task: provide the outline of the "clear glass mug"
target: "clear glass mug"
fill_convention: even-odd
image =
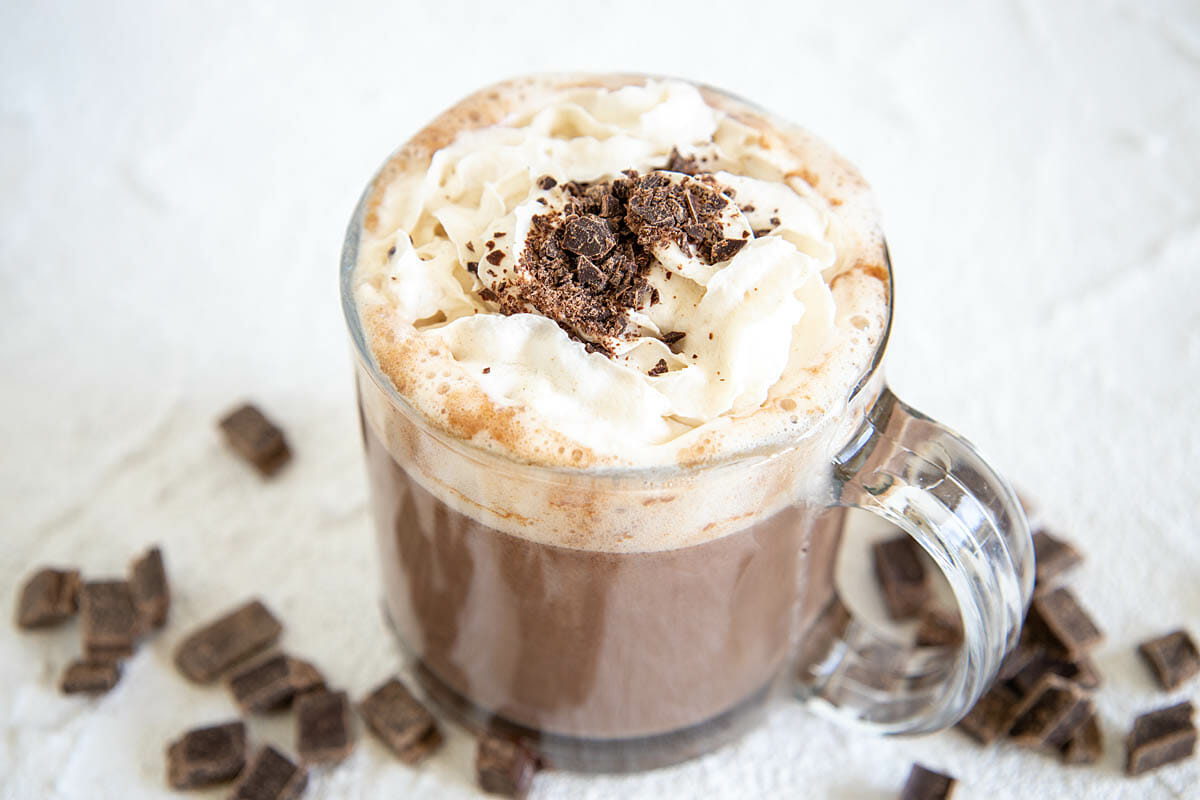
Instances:
[[[355,352],[357,386],[388,617],[426,697],[465,725],[523,739],[555,767],[592,771],[626,771],[661,766],[699,755],[735,738],[758,720],[770,698],[787,690],[819,711],[882,734],[921,733],[949,727],[968,711],[991,683],[1006,652],[1016,643],[1033,584],[1033,551],[1028,525],[1012,488],[958,435],[900,402],[885,385],[881,367],[891,315],[866,372],[850,391],[844,411],[828,422],[827,434],[701,466],[597,471],[521,464],[446,433],[415,410],[375,362],[355,306],[353,283],[370,186],[349,225],[341,262],[341,296]],[[857,622],[838,598],[833,576],[845,508],[861,508],[882,516],[912,536],[944,573],[956,598],[964,633],[961,647],[920,648],[898,643]],[[539,504],[551,519],[588,529],[624,519],[671,529],[681,545],[640,552],[568,546],[571,529],[546,537],[513,535],[502,498],[524,497],[523,512],[536,523]],[[700,526],[688,498],[764,509],[728,534],[695,544]],[[794,477],[783,505],[767,502],[785,474]],[[883,248],[889,294],[892,267]]]

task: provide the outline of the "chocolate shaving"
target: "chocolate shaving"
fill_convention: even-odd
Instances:
[[[682,156],[679,152],[677,148],[673,147],[669,155],[667,162],[663,168],[666,171],[677,172],[693,176],[700,171],[696,156]]]
[[[668,366],[665,359],[659,359],[657,363],[648,371],[648,375],[652,376],[656,376],[664,374],[668,371]]]

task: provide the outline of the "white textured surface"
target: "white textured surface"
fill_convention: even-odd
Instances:
[[[349,366],[334,278],[343,227],[364,180],[389,150],[452,99],[497,77],[547,68],[632,69],[678,73],[734,89],[815,129],[858,163],[880,193],[899,283],[889,373],[902,397],[967,433],[996,463],[1040,498],[1050,522],[1085,547],[1089,559],[1073,583],[1109,634],[1096,659],[1108,679],[1097,697],[1108,749],[1100,767],[1073,768],[1005,746],[982,752],[955,733],[886,742],[843,731],[790,705],[738,745],[678,768],[623,779],[542,775],[534,797],[893,797],[915,758],[961,777],[959,798],[1200,797],[1200,760],[1131,781],[1120,775],[1120,738],[1136,712],[1165,703],[1132,651],[1137,640],[1181,622],[1200,635],[1196,376],[1200,371],[1200,9],[1193,3],[1094,2],[910,3],[817,4],[690,5],[677,17],[644,2],[616,3],[602,11],[548,3],[524,19],[515,4],[437,1],[406,9],[399,4],[124,3],[5,3],[0,8],[0,413],[0,584],[8,599],[29,567],[48,561],[82,564],[91,576],[118,573],[141,545],[162,541],[177,594],[170,627],[134,657],[119,688],[97,702],[58,696],[57,674],[78,647],[75,630],[19,637],[9,622],[0,626],[0,796],[6,799],[164,797],[162,742],[184,728],[233,714],[225,692],[188,686],[169,666],[170,650],[192,625],[245,595],[260,592],[288,623],[284,645],[310,657],[357,696],[395,667],[380,617]],[[471,742],[460,734],[425,768],[410,770],[367,741],[342,768],[315,777],[309,798],[471,797]],[[279,480],[263,486],[221,448],[212,419],[248,393],[288,427],[299,457]],[[286,717],[254,726],[254,736],[292,745]],[[1173,696],[1197,696],[1196,681]]]

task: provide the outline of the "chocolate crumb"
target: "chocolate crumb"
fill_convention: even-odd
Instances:
[[[781,223],[781,219],[777,216],[773,216],[769,219],[769,223],[773,226],[778,227]]]
[[[469,241],[465,244],[466,249],[470,252],[475,252],[475,248],[473,242]]]
[[[498,250],[494,250],[485,256],[485,260],[494,266],[499,266],[505,257],[504,251]]]
[[[497,238],[502,238],[506,236],[506,232],[504,231],[498,231],[493,233],[493,237],[499,239]]]
[[[387,252],[387,256],[389,259],[395,255],[397,249],[395,245],[394,245],[389,248]]]
[[[536,182],[539,189],[544,190],[549,190],[553,188],[557,185],[556,179],[547,174],[539,177]]]
[[[22,588],[18,601],[16,619],[18,627],[25,629],[45,628],[60,624],[74,616],[78,610],[81,584],[79,570],[43,568],[32,575]]]
[[[652,376],[656,376],[664,374],[669,370],[665,359],[659,359],[657,363],[648,371],[648,375]]]

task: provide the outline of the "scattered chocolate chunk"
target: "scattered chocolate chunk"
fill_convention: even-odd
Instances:
[[[916,645],[920,647],[947,646],[953,646],[961,643],[963,634],[961,620],[957,612],[951,609],[931,607],[926,609],[921,613],[920,621],[916,634]]]
[[[194,632],[181,643],[175,653],[175,662],[180,671],[191,680],[202,683],[212,682],[233,666],[273,644],[282,632],[282,625],[259,600],[252,600]]]
[[[73,661],[65,671],[60,685],[61,691],[65,694],[85,694],[96,695],[108,692],[119,682],[121,674],[120,662],[108,659],[83,658]]]
[[[478,273],[478,261],[468,261],[465,266],[468,272],[474,274]]]
[[[601,217],[610,218],[618,216],[622,211],[622,207],[620,202],[615,195],[606,193],[599,196],[597,212]]]
[[[577,276],[580,284],[585,287],[592,289],[598,289],[603,287],[606,281],[605,275],[590,259],[585,256],[581,256],[578,260],[577,269]]]
[[[1103,752],[1103,744],[1101,732],[1096,715],[1092,714],[1087,720],[1060,749],[1063,762],[1069,764],[1093,764],[1099,760]]]
[[[876,576],[882,590],[889,615],[898,620],[910,618],[921,611],[929,601],[931,591],[925,566],[920,559],[919,546],[907,534],[875,543],[872,550]]]
[[[490,367],[485,367],[481,370],[482,374],[488,374],[492,371]]]
[[[662,168],[666,171],[683,173],[692,176],[696,175],[700,171],[696,156],[684,156],[680,154],[677,148],[673,147],[669,156],[666,165]]]
[[[1081,563],[1083,556],[1070,544],[1053,536],[1044,530],[1039,530],[1033,534],[1033,542],[1035,550],[1035,584],[1039,593],[1051,588],[1059,577]]]
[[[628,205],[630,211],[644,223],[653,226],[664,226],[681,223],[684,218],[684,209],[676,199],[672,197],[665,191],[657,193],[650,192],[631,194]]]
[[[1103,636],[1090,617],[1079,605],[1072,594],[1066,588],[1060,588],[1034,598],[1026,622],[1032,638],[1045,646],[1050,654],[1071,661],[1080,659],[1103,640]]]
[[[491,288],[485,287],[478,291],[480,298],[488,302],[497,303],[501,300],[499,297]]]
[[[169,609],[170,597],[162,553],[160,547],[154,547],[134,562],[131,567],[129,583],[133,594],[134,602],[146,628],[160,628],[165,624]]]
[[[84,583],[80,594],[80,613],[85,653],[92,658],[118,659],[127,657],[133,654],[136,641],[142,630],[142,622],[135,606],[133,593],[127,581],[97,581]]]
[[[651,376],[658,376],[668,372],[668,366],[665,359],[659,359],[657,363],[646,373]]]
[[[23,587],[19,597],[16,618],[17,626],[24,629],[34,629],[50,627],[61,623],[73,617],[79,608],[80,574],[78,570],[62,570],[44,567],[32,575]]]
[[[251,404],[244,404],[226,415],[219,424],[227,440],[236,452],[249,462],[264,476],[274,475],[290,458],[290,450],[282,430],[269,420],[258,408]]]
[[[616,237],[607,220],[599,216],[585,214],[568,220],[563,231],[562,248],[568,251],[590,259],[601,259],[617,244]]]
[[[480,787],[486,792],[519,799],[527,796],[531,784],[539,766],[537,757],[525,746],[512,740],[490,736],[485,736],[479,740],[476,758],[476,772]]]
[[[1052,674],[1065,678],[1084,689],[1094,689],[1099,686],[1101,677],[1093,662],[1089,658],[1084,658],[1077,662],[1066,661],[1055,657],[1044,650],[1038,650],[1034,658],[1012,677],[1010,682],[1020,692],[1025,694],[1033,690],[1045,675]]]
[[[307,772],[302,766],[298,766],[276,749],[270,746],[264,746],[259,750],[245,770],[230,795],[230,800],[296,800],[307,786]]]
[[[1027,631],[1023,631],[1022,636],[1016,647],[1007,654],[1002,662],[997,675],[997,680],[1004,681],[1010,681],[1034,660],[1044,653],[1044,648],[1027,642]]]
[[[747,243],[747,239],[723,239],[713,244],[712,249],[712,262],[726,261],[734,257]]]
[[[953,794],[956,784],[956,779],[950,776],[929,769],[919,764],[914,764],[900,796],[900,800],[948,800]]]
[[[1075,684],[1056,675],[1050,674],[1043,677],[1017,708],[1014,721],[1009,732],[1010,737],[1019,744],[1040,749],[1062,747],[1086,721],[1092,713],[1092,708],[1085,692]]]
[[[1191,702],[1186,702],[1143,714],[1136,719],[1126,741],[1127,751],[1126,773],[1132,776],[1139,775],[1162,766],[1188,758],[1194,753],[1197,739],[1197,730],[1192,721],[1193,709]]]
[[[252,664],[236,672],[229,680],[230,689],[240,709],[245,713],[265,712],[286,706],[297,695],[325,687],[324,681],[319,671],[311,663],[283,654],[275,654]]]
[[[553,188],[557,185],[556,179],[547,174],[539,177],[536,182],[539,189],[544,190],[549,190]]]
[[[660,340],[669,346],[673,345],[687,336],[686,332],[682,331],[670,331],[672,332],[661,333]]]
[[[241,721],[190,730],[170,745],[167,751],[167,774],[170,787],[177,790],[192,789],[232,781],[244,768],[246,760],[246,730]]]
[[[1200,672],[1200,654],[1195,643],[1185,630],[1180,629],[1138,645],[1138,651],[1165,690],[1173,690]]]
[[[498,250],[494,250],[485,256],[485,260],[494,266],[498,266],[504,260],[505,256],[504,251]]]
[[[305,763],[336,763],[348,756],[354,745],[352,730],[351,709],[346,693],[341,691],[314,691],[300,696],[295,703],[297,722],[297,748],[301,761]]]
[[[969,713],[957,723],[957,727],[980,744],[988,745],[1006,733],[1011,725],[1020,699],[1016,692],[998,683],[981,697]]]
[[[769,223],[773,226],[778,227],[781,223],[781,219],[777,216],[773,216],[769,219]]]
[[[392,678],[374,690],[357,707],[368,728],[402,761],[409,764],[415,764],[437,749],[442,744],[442,738],[433,715],[419,703],[399,680]]]

